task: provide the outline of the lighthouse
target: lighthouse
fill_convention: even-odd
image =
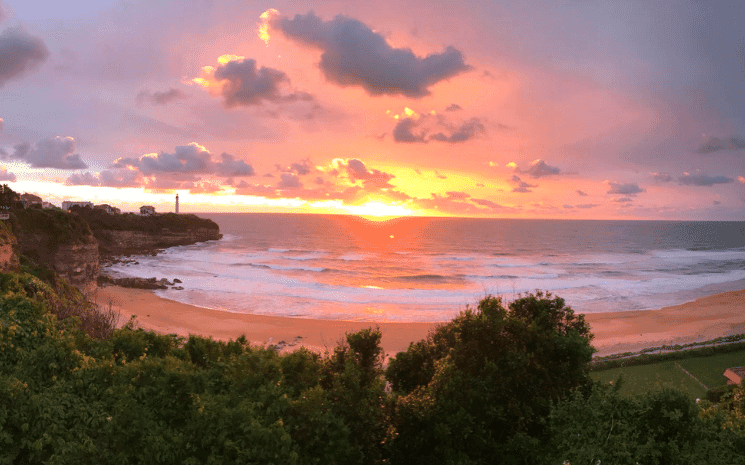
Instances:
[[[179,212],[179,196],[177,192],[175,199],[175,213],[178,214]]]

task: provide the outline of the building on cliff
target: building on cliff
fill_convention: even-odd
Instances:
[[[76,206],[82,207],[83,208],[87,207],[91,208],[93,207],[93,203],[88,201],[63,201],[62,204],[62,209],[66,211],[69,211],[71,207]]]
[[[148,216],[155,215],[155,208],[152,206],[141,206],[140,209],[140,215],[143,216]]]
[[[108,214],[112,215],[121,213],[121,210],[119,208],[113,207],[107,204],[103,204],[99,205],[95,205],[93,208],[98,210],[102,210]]]
[[[41,207],[43,202],[41,197],[29,193],[25,193],[20,196],[21,201],[24,203],[24,208],[29,208],[35,206]]]

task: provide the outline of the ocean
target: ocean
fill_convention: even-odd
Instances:
[[[110,270],[128,276],[180,279],[184,289],[156,291],[161,297],[210,309],[279,316],[368,321],[447,321],[488,294],[511,300],[523,293],[544,289],[564,299],[578,313],[652,309],[683,303],[707,295],[745,288],[745,222],[611,221],[437,218],[399,218],[386,221],[373,221],[351,215],[251,214],[198,214],[216,221],[225,237],[221,240],[167,249],[159,255],[137,257],[137,263],[111,265]]]

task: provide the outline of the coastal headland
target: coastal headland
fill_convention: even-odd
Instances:
[[[192,334],[212,337],[219,340],[230,340],[245,335],[252,343],[274,345],[283,350],[292,350],[302,346],[315,351],[331,350],[346,333],[377,325],[382,329],[382,345],[386,354],[390,356],[407,349],[410,343],[423,339],[439,323],[402,323],[307,319],[247,314],[201,308],[163,298],[148,290],[122,288],[117,286],[105,286],[98,289],[95,300],[102,305],[110,305],[120,312],[122,325],[134,314],[139,327],[161,333],[185,336]],[[679,305],[652,310],[585,314],[595,336],[592,343],[601,356],[658,346],[690,343],[745,332],[745,290],[715,294]]]

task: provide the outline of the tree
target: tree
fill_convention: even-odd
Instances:
[[[551,437],[545,459],[546,463],[594,464],[599,463],[689,464],[698,463],[744,463],[742,440],[726,424],[720,415],[700,415],[698,406],[683,392],[667,389],[649,392],[637,397],[624,397],[619,394],[622,383],[620,378],[612,385],[595,384],[587,396],[576,392],[569,398],[559,403],[553,410],[550,417]]]
[[[589,383],[587,364],[594,351],[590,344],[592,336],[583,316],[574,314],[561,298],[552,298],[550,293],[537,292],[517,299],[505,309],[500,298],[489,296],[480,301],[475,311],[468,308],[452,321],[439,327],[424,341],[414,344],[390,361],[386,374],[395,394],[390,442],[392,461],[397,463],[532,463],[537,461],[549,433],[547,419],[553,404],[568,396],[574,389]]]
[[[7,210],[7,209],[17,207],[20,200],[20,195],[11,189],[7,184],[2,184],[4,185],[0,185],[0,209]]]

